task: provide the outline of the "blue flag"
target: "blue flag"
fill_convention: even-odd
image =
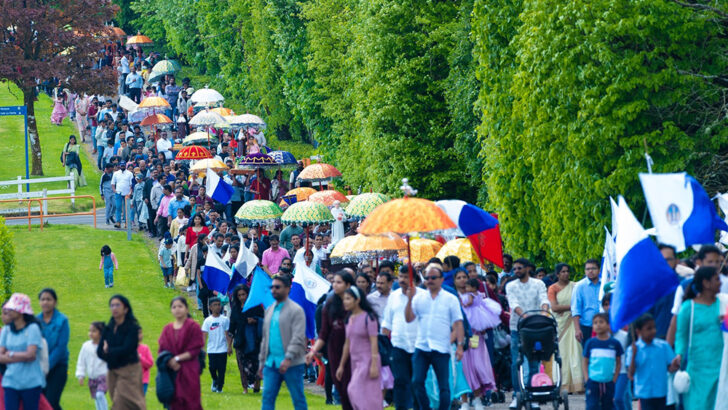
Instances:
[[[243,312],[244,312],[254,307],[262,304],[266,308],[274,303],[275,301],[271,293],[272,280],[268,274],[259,267],[256,267],[253,273],[253,278],[250,289],[250,293],[243,308]]]

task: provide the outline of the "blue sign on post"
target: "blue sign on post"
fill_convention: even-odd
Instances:
[[[0,108],[0,116],[20,115],[24,116],[25,143],[25,151],[26,173],[26,179],[29,179],[29,163],[28,140],[28,129],[27,106],[4,106]],[[29,192],[29,184],[26,184],[26,192]]]

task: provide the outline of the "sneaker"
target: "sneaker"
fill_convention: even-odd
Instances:
[[[509,409],[515,409],[519,408],[517,406],[517,403],[518,405],[516,397],[513,397],[513,399],[509,406]]]
[[[215,386],[216,385],[212,385],[211,389],[211,393],[212,392],[214,393],[217,392],[217,390]]]
[[[108,290],[109,286],[108,283],[107,285],[106,283],[105,288],[107,288]]]
[[[470,410],[470,406],[468,402],[466,401],[467,402],[463,402],[459,408],[459,410]]]
[[[108,286],[111,288],[113,288],[114,284],[112,283]]]
[[[188,286],[186,289],[187,292],[192,292],[193,290],[192,286]]]
[[[535,410],[540,410],[540,407],[538,403],[532,402],[530,404],[530,409]]]

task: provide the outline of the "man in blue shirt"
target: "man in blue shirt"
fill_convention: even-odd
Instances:
[[[285,380],[295,409],[299,410],[308,409],[304,393],[303,380],[307,342],[306,335],[306,319],[303,309],[297,304],[289,300],[289,295],[291,287],[291,278],[286,275],[275,275],[272,281],[271,293],[276,302],[266,309],[263,327],[263,336],[259,357],[259,375],[263,378],[265,387],[262,400],[262,410],[273,410],[281,384]]]
[[[577,285],[572,296],[571,305],[571,313],[573,317],[576,339],[584,346],[586,340],[590,338],[592,333],[592,320],[595,314],[599,312],[600,305],[599,298],[599,262],[595,259],[588,259],[585,264],[585,272],[586,278]]]
[[[168,213],[168,226],[171,226],[172,219],[177,216],[177,210],[185,207],[190,205],[190,202],[184,198],[184,192],[182,187],[177,187],[175,190],[175,198],[169,202]]]

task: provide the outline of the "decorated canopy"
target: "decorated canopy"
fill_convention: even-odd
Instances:
[[[176,160],[199,160],[213,157],[210,151],[203,147],[197,146],[188,146],[183,148],[179,151],[175,157]]]
[[[345,212],[348,217],[355,220],[360,220],[365,218],[378,206],[390,200],[389,197],[383,194],[377,193],[364,193],[354,197],[350,202]]]
[[[368,236],[357,234],[358,235],[346,237],[337,243],[330,256],[336,262],[351,263],[369,259],[380,258],[392,260],[397,259],[398,252],[406,249],[406,243],[398,235],[380,236]]]
[[[264,224],[277,221],[282,216],[283,212],[278,205],[273,202],[265,200],[253,200],[245,203],[238,211],[235,216],[236,220],[240,223],[247,225],[256,224]]]
[[[410,248],[411,262],[416,263],[425,263],[435,256],[439,250],[443,247],[443,244],[434,240],[421,238],[414,238],[409,241]],[[400,257],[405,258],[407,257],[406,252],[400,252]]]
[[[445,212],[433,202],[422,198],[406,197],[387,202],[375,208],[366,218],[360,227],[360,232],[366,235],[373,235],[391,232],[402,234],[408,234],[414,232],[424,233],[429,232],[436,233],[442,231],[448,231],[456,229],[456,225],[452,222]]]
[[[254,169],[258,168],[273,167],[278,165],[273,158],[265,154],[261,153],[255,153],[247,155],[242,159],[238,165],[242,168]]]
[[[290,206],[283,214],[281,218],[282,222],[286,224],[297,223],[324,223],[333,222],[334,218],[329,208],[322,204],[306,201],[302,202],[298,202]]]
[[[349,201],[344,194],[334,190],[325,190],[323,191],[319,191],[309,196],[308,201],[313,202],[321,203],[329,207],[333,206],[334,202],[338,201],[342,204],[348,203]]]
[[[297,161],[295,157],[290,152],[284,151],[272,151],[267,154],[272,157],[279,165],[296,165]]]

